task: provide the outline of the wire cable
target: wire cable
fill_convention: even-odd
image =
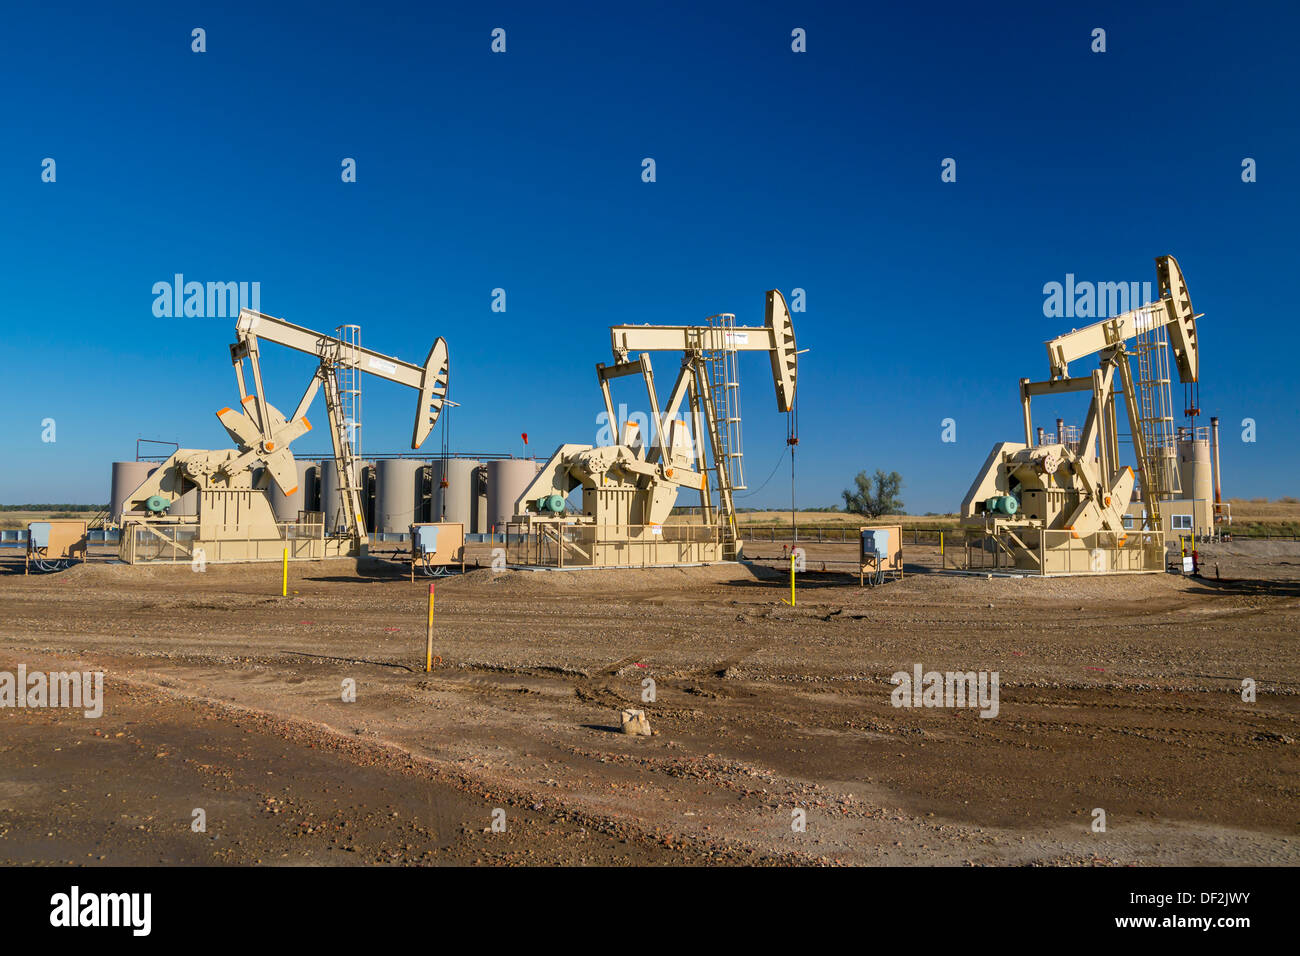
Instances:
[[[772,471],[764,482],[758,488],[739,495],[733,496],[738,499],[751,497],[761,492],[776,474],[781,465],[784,460],[785,454],[791,449],[788,444],[778,460]]]

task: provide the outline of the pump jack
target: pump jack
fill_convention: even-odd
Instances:
[[[995,446],[962,503],[963,524],[984,529],[996,555],[1008,557],[1010,565],[1044,574],[1164,570],[1159,498],[1179,489],[1172,443],[1155,428],[1146,397],[1135,385],[1127,342],[1135,338],[1167,335],[1182,383],[1196,383],[1199,371],[1196,319],[1181,270],[1172,255],[1156,258],[1159,298],[1154,302],[1047,341],[1050,377],[1044,382],[1019,381],[1026,443],[1003,442]],[[1061,442],[1035,445],[1031,417],[1032,397],[1080,391],[1093,393],[1081,439],[1074,449]],[[1132,467],[1121,466],[1116,406],[1116,378],[1124,398],[1146,514],[1137,548],[1127,548],[1129,532],[1123,521],[1136,485]],[[1091,354],[1099,354],[1099,367],[1088,376],[1070,377],[1068,364]]]
[[[737,384],[727,372],[729,352],[768,351],[779,410],[788,413],[793,406],[797,375],[797,357],[792,320],[783,295],[773,289],[766,294],[766,319],[763,327],[736,327],[730,313],[705,326],[618,325],[610,328],[614,363],[595,366],[604,404],[617,444],[599,447],[576,444],[561,445],[516,502],[517,520],[538,536],[553,541],[569,563],[596,566],[620,563],[651,563],[649,555],[669,556],[670,563],[734,560],[741,551],[734,504],[735,474],[740,467],[739,414],[727,392]],[[652,418],[650,445],[634,423],[618,423],[609,383],[616,378],[639,375],[644,380]],[[700,491],[703,529],[719,534],[695,537],[689,526],[664,528],[682,487]],[[666,404],[660,406],[648,353],[655,351],[681,352],[681,366]],[[568,516],[564,499],[579,486],[583,489],[581,514]],[[678,415],[688,409],[694,438]],[[710,490],[710,473],[720,499],[715,509]],[[702,445],[707,434],[711,463]]]
[[[335,555],[365,555],[368,539],[354,452],[339,392],[339,370],[355,369],[413,388],[418,393],[411,448],[418,449],[433,428],[446,402],[450,364],[445,340],[439,336],[420,367],[256,311],[242,309],[237,321],[237,340],[229,348],[240,395],[239,409],[223,408],[216,414],[238,448],[224,451],[178,450],[127,498],[121,550],[124,561],[157,559],[162,545],[168,546],[172,560],[201,550],[208,561],[275,560],[290,541],[292,557],[313,558]],[[305,414],[323,386],[338,484],[345,508],[346,535],[328,540],[297,527],[291,535],[277,524],[266,493],[271,480],[287,495],[297,492],[298,478],[290,443],[312,429]],[[287,418],[266,400],[261,371],[260,341],[270,341],[317,357],[320,363],[293,413]],[[199,500],[197,517],[168,515],[174,502],[197,485]],[[253,389],[250,394],[244,372],[245,359],[250,365]],[[255,476],[254,467],[261,462],[265,472]]]

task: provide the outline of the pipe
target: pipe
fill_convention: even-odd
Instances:
[[[1063,418],[1058,418],[1056,421],[1056,433],[1057,437],[1056,440],[1058,444],[1064,444],[1064,423]]]
[[[1037,427],[1037,445],[1042,447],[1045,443],[1045,429],[1041,427]]]

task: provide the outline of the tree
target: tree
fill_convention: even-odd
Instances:
[[[843,494],[845,509],[849,512],[863,515],[870,518],[876,518],[884,515],[902,513],[905,504],[897,498],[902,486],[902,478],[896,471],[887,474],[877,468],[873,478],[860,471],[855,478],[856,491],[845,490]]]

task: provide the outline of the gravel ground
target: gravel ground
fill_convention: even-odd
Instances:
[[[1204,550],[1205,579],[1162,575],[1058,579],[990,579],[940,574],[935,548],[908,547],[905,579],[864,591],[847,572],[853,545],[812,544],[793,608],[780,543],[749,544],[750,566],[560,573],[477,570],[437,582],[434,670],[423,672],[427,586],[386,561],[293,565],[289,598],[281,598],[279,565],[133,568],[98,560],[56,575],[0,574],[0,671],[91,669],[105,672],[105,716],[53,709],[0,709],[0,859],[6,862],[424,864],[802,863],[987,865],[1294,864],[1300,861],[1297,741],[1300,737],[1300,546],[1243,542]],[[891,705],[892,674],[923,670],[998,672],[998,716],[985,720],[972,708],[901,708]],[[618,732],[620,710],[643,707],[656,735],[630,738]],[[1241,701],[1244,678],[1257,682],[1257,701]],[[191,828],[195,808],[205,810],[206,831]],[[1106,832],[1093,832],[1095,809],[1105,810]],[[355,682],[356,701],[342,701],[344,682]]]

